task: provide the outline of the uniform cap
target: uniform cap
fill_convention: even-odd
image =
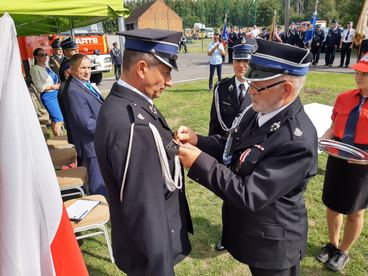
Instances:
[[[283,75],[303,76],[307,74],[309,66],[312,60],[312,53],[307,49],[301,48],[290,45],[261,39],[257,39],[257,49],[253,54],[246,73],[245,74],[244,78],[249,81],[261,81],[273,79]]]
[[[243,37],[243,38],[237,40],[234,44],[235,44],[233,47],[233,59],[238,60],[238,59],[243,60],[241,59],[249,60],[251,59],[251,55],[255,49],[255,46],[256,40],[252,38],[247,38]]]
[[[56,39],[52,42],[51,47],[54,49],[60,49],[62,48],[60,44],[62,43],[60,42],[59,38]]]
[[[179,44],[182,34],[181,32],[172,31],[156,29],[141,29],[137,30],[132,30],[123,32],[118,34],[125,36],[125,49],[141,52],[150,53],[158,59],[163,63],[171,68],[178,70],[176,61],[178,56],[179,50]]]
[[[69,37],[65,39],[60,43],[60,47],[61,46],[63,50],[72,49],[77,49],[78,47],[75,41],[70,37]]]
[[[368,72],[368,53],[366,53],[359,61],[359,62],[353,65],[352,68],[357,71],[364,72]]]

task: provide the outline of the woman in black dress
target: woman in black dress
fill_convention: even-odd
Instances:
[[[327,221],[329,237],[329,243],[322,247],[319,253],[316,257],[321,262],[325,263],[327,268],[336,271],[342,270],[345,266],[349,259],[348,252],[352,245],[360,236],[364,223],[364,212],[368,205],[368,166],[354,163],[331,156],[328,156],[322,199],[327,208]],[[368,95],[368,53],[358,63],[352,66],[355,71],[355,79],[357,88],[343,92],[338,96],[333,109],[332,120],[332,125],[321,138],[328,139],[332,139],[349,144],[364,150],[368,150],[368,101],[365,100]],[[340,243],[340,232],[343,221],[343,215],[346,215],[346,222],[344,228],[344,233]]]

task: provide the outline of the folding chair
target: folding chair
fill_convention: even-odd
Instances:
[[[109,252],[112,264],[114,260],[112,249],[108,232],[105,224],[109,221],[110,217],[109,212],[109,208],[106,200],[104,196],[100,195],[91,195],[76,199],[72,199],[64,202],[66,208],[72,204],[79,199],[100,201],[100,203],[89,213],[81,220],[77,222],[75,221],[71,221],[74,233],[78,233],[88,231],[90,232],[79,236],[75,236],[77,240],[95,236],[100,235],[104,235]]]
[[[88,182],[88,178],[87,169],[84,167],[77,167],[75,168],[71,168],[69,169],[56,171],[57,179],[59,184],[60,190],[64,192],[62,195],[62,197],[78,195],[83,196],[81,197],[85,196],[85,193],[83,189],[83,185]],[[74,191],[77,190],[78,192]]]
[[[58,149],[71,148],[75,146],[73,145],[68,143],[66,134],[61,136],[56,136],[48,139],[47,141],[47,145],[49,149]]]
[[[76,163],[76,160],[77,154],[74,148],[67,148],[63,149],[58,149],[50,150],[50,155],[55,169],[61,168],[63,166],[69,166]]]

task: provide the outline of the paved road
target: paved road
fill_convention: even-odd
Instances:
[[[172,75],[174,83],[203,79],[207,79],[209,75],[209,71],[208,58],[205,54],[201,53],[180,53],[178,60],[179,71],[173,70]],[[334,63],[333,67],[326,67],[322,65],[310,66],[311,71],[331,72],[340,73],[353,73],[354,71],[350,68],[341,68],[337,67],[340,61],[340,53],[338,52],[335,57]],[[101,91],[105,91],[110,90],[112,85],[115,80],[111,78],[104,78],[99,87]],[[222,75],[224,76],[232,74],[232,65],[227,63],[223,64]],[[324,54],[322,52],[320,58],[319,64],[324,64]],[[352,56],[351,60],[351,64],[356,63],[356,56]]]

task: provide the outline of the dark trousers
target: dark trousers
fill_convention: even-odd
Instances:
[[[349,64],[350,62],[351,50],[350,46],[352,45],[351,41],[350,43],[344,43],[343,41],[342,45],[341,52],[340,66],[343,66],[344,64],[344,59],[345,61],[345,66],[347,67]],[[346,61],[345,58],[345,54],[346,56]]]
[[[328,65],[333,65],[334,60],[336,51],[336,47],[332,46],[333,47],[327,46],[326,51],[325,60],[325,64]]]
[[[214,72],[216,68],[218,79],[218,81],[221,80],[222,64],[214,65],[210,64],[210,69],[209,84],[209,88],[211,91],[213,86],[213,82]]]
[[[317,46],[319,47],[313,47],[312,46],[311,51],[313,55],[313,63],[318,64],[319,58],[320,58],[321,46]]]
[[[121,72],[121,64],[115,64],[114,67],[114,72],[116,80],[118,80],[120,78]]]
[[[298,264],[288,269],[282,270],[277,270],[267,269],[257,268],[250,266],[249,267],[253,276],[300,276],[300,264]]]
[[[228,61],[229,63],[233,63],[233,50],[232,46],[230,46],[232,47],[228,46]]]
[[[107,197],[107,193],[105,184],[102,177],[97,159],[96,157],[92,157],[90,158],[85,158],[85,163],[87,168],[88,178],[88,182],[89,194],[100,194],[106,197]]]

